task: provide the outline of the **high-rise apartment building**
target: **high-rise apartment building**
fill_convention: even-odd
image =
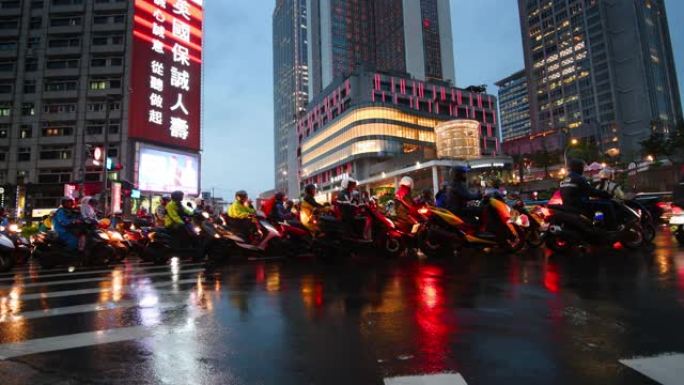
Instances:
[[[555,137],[550,146],[563,148],[570,137],[581,137],[596,142],[602,151],[619,150],[625,158],[633,158],[639,151],[639,142],[648,137],[653,126],[662,131],[670,130],[682,115],[664,0],[518,0],[523,40],[533,135],[544,133],[544,137]]]
[[[299,189],[296,122],[297,117],[305,111],[308,100],[308,64],[307,41],[307,0],[277,0],[273,16],[274,95],[274,110],[275,182],[276,190],[292,195],[297,197]]]
[[[498,92],[500,116],[500,124],[503,142],[517,138],[531,135],[531,129],[530,114],[528,98],[527,78],[524,69],[496,83],[499,88]]]
[[[423,81],[441,80],[454,81],[454,61],[449,0],[308,0],[309,20],[308,28],[310,75],[309,96],[311,100],[332,83],[348,76],[358,69],[391,73],[404,73]]]
[[[0,0],[0,182],[2,203],[30,213],[31,209],[54,208],[70,186],[86,194],[102,194],[107,176],[112,208],[117,211],[121,190],[140,190],[146,197],[178,190],[194,195],[199,193],[200,109],[203,9],[201,0],[166,2],[151,0],[42,0],[22,1]],[[93,161],[93,149],[105,154],[99,162]],[[102,169],[108,164],[120,166],[109,172]]]

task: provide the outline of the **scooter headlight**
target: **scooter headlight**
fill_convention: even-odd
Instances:
[[[425,207],[421,208],[418,211],[419,214],[425,215],[429,213],[429,209]]]
[[[200,234],[201,230],[201,228],[197,226],[196,225],[193,229],[196,234]]]
[[[211,218],[210,217],[209,213],[205,211],[206,212],[202,212],[202,214],[203,218],[207,219]]]
[[[9,227],[9,231],[12,232],[19,232],[19,230],[20,230],[18,225],[16,224],[11,224]]]
[[[98,232],[98,236],[103,240],[109,241],[109,237],[107,233],[103,232]]]

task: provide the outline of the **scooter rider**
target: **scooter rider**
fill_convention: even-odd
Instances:
[[[274,203],[269,213],[269,219],[276,222],[280,222],[292,219],[293,216],[292,213],[287,211],[285,207],[285,196],[282,192],[277,192],[274,197]]]
[[[358,237],[356,229],[363,219],[356,216],[358,207],[358,199],[354,197],[357,185],[357,181],[351,177],[347,177],[342,180],[341,184],[342,190],[337,196],[336,202],[340,210],[342,221],[348,234],[354,238]],[[366,225],[364,226],[363,237],[365,240],[369,240],[370,236],[369,231],[369,224],[366,219]]]
[[[569,162],[569,175],[560,183],[560,192],[563,202],[563,207],[585,214],[592,218],[595,212],[600,211],[604,213],[605,217],[605,222],[608,229],[612,230],[616,228],[616,216],[614,207],[612,201],[590,200],[592,197],[604,199],[610,199],[612,195],[607,192],[593,188],[589,182],[583,175],[585,164],[584,160],[574,159]]]
[[[257,212],[251,207],[249,205],[248,195],[246,191],[241,190],[236,192],[234,202],[229,207],[227,213],[228,217],[242,233],[243,236],[249,236],[253,231],[255,229],[251,219]]]
[[[600,181],[596,188],[600,190],[604,191],[608,193],[615,199],[620,200],[624,200],[625,195],[620,185],[613,181],[614,177],[614,171],[608,168],[603,168],[598,174]]]
[[[97,212],[94,206],[95,206],[97,202],[92,196],[87,196],[81,199],[80,207],[81,217],[85,220],[95,222],[98,220],[97,216]]]
[[[186,226],[186,218],[190,217],[191,214],[187,212],[182,202],[185,194],[181,191],[174,191],[171,195],[171,201],[166,205],[165,228],[174,234],[181,241],[190,241],[190,238],[188,230]],[[178,242],[181,244],[184,242]]]
[[[312,232],[317,232],[318,228],[315,223],[314,219],[316,214],[325,209],[323,205],[319,204],[315,199],[316,191],[316,186],[313,184],[309,184],[305,186],[300,207],[300,213],[299,217],[302,224]]]
[[[475,217],[479,215],[479,209],[471,209],[467,206],[468,202],[481,199],[482,195],[479,193],[474,193],[470,192],[466,184],[466,178],[468,170],[467,166],[456,166],[451,170],[452,176],[452,181],[447,189],[446,200],[446,208],[453,213],[458,216],[469,218]]]
[[[54,230],[57,234],[59,239],[65,243],[70,250],[77,250],[79,246],[79,238],[72,232],[71,227],[79,223],[81,221],[73,214],[74,204],[74,200],[70,197],[63,197],[61,201],[61,207],[56,212],[52,224]]]

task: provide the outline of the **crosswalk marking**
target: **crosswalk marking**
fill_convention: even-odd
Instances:
[[[459,373],[442,373],[440,374],[433,374],[413,376],[386,378],[384,380],[384,385],[467,385],[467,383]]]
[[[678,385],[683,383],[684,375],[684,354],[676,353],[671,353],[648,357],[640,357],[629,359],[623,359],[618,361],[626,366],[663,385]]]
[[[68,272],[52,274],[38,275],[34,278],[40,279],[47,278],[70,277],[87,275],[94,274],[109,273],[113,271],[111,267],[110,269],[95,270],[85,271],[75,271],[70,273]],[[133,270],[130,272],[135,273],[139,273],[147,271],[165,269],[171,269],[171,265],[157,266],[152,266],[139,268],[137,265],[132,265]],[[19,278],[24,278],[26,277],[20,274],[19,273],[19,277],[0,278],[0,282],[15,281]],[[185,264],[181,267],[189,267],[202,265],[202,263],[196,263],[192,264]],[[127,265],[119,265],[113,268],[127,268]]]
[[[45,318],[50,317],[93,312],[120,309],[127,309],[139,307],[149,307],[142,301],[120,301],[118,302],[96,303],[63,307],[23,312],[6,317],[0,316],[0,324],[10,322],[23,320]],[[159,310],[163,310],[168,309],[185,306],[183,303],[155,303],[150,305]],[[182,291],[180,294],[187,293]]]
[[[0,277],[10,277],[23,274],[29,274],[33,271],[40,273],[66,272],[69,270],[69,266],[63,266],[55,268],[49,269],[43,269],[35,263],[32,263],[23,268],[16,268],[9,272],[0,273]],[[118,263],[105,266],[84,268],[78,268],[77,271],[88,271],[88,269],[94,270],[99,269],[103,267],[113,268],[126,266],[126,263]],[[144,262],[140,260],[136,260],[129,262],[129,266],[154,266],[153,262]]]
[[[104,293],[113,291],[115,289],[107,287],[108,288],[95,288],[72,290],[51,292],[37,293],[23,294],[18,297],[19,300],[26,301],[46,298],[56,298],[92,294]],[[151,288],[160,288],[169,287],[177,284],[180,285],[182,284],[197,283],[197,278],[196,278],[164,282],[150,285]],[[130,285],[126,287],[134,288],[136,285]]]
[[[103,277],[87,278],[67,280],[40,282],[21,284],[16,285],[23,288],[41,287],[48,286],[55,286],[72,284],[94,282],[99,282],[111,280],[112,276],[105,276]],[[166,276],[172,274],[171,270],[163,272],[144,274],[144,277],[151,277]],[[194,268],[196,269],[184,270],[179,270],[178,274],[190,274],[204,271],[204,268]],[[15,285],[11,286],[4,286],[0,287],[0,291],[13,289]]]
[[[144,326],[131,327],[108,329],[91,332],[82,333],[53,337],[41,338],[0,345],[0,360],[5,360],[16,357],[33,354],[50,352],[109,343],[133,340],[151,336],[153,331],[152,329]]]

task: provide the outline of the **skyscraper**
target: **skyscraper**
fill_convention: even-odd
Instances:
[[[277,190],[292,195],[298,195],[299,188],[298,173],[297,143],[296,122],[298,115],[305,111],[308,100],[307,16],[307,0],[277,0],[273,16],[274,92],[275,170],[275,185]]]
[[[105,186],[112,186],[112,207],[116,210],[118,185],[104,180],[111,179],[121,182],[125,190],[140,188],[146,197],[178,190],[193,195],[199,195],[199,171],[201,139],[202,0],[179,0],[174,2],[105,0],[92,1],[70,0],[54,1],[0,1],[0,187],[0,204],[16,204],[17,211],[57,208],[61,197],[73,187],[88,195],[102,193]],[[120,166],[115,173],[102,170],[107,163]],[[95,151],[103,157],[98,161],[91,156]]]
[[[409,74],[419,80],[455,80],[451,25],[450,0],[308,0],[309,18],[309,47],[310,78],[309,95],[312,99],[333,82],[349,75],[359,68],[375,71]]]
[[[664,0],[623,0],[609,1],[587,0],[518,0],[524,49],[533,134],[546,133],[555,136],[552,146],[563,147],[570,137],[580,137],[595,142],[602,151],[619,150],[627,160],[637,155],[642,140],[648,137],[653,127],[667,133],[682,116],[680,98],[675,72]]]
[[[500,124],[501,128],[502,138],[504,142],[517,138],[531,135],[531,130],[530,113],[528,99],[528,93],[527,80],[524,69],[496,83],[499,88],[498,96],[499,98],[499,108],[501,116]]]

